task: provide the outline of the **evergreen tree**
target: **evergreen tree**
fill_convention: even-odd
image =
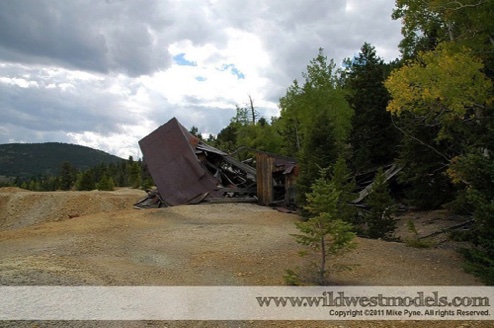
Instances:
[[[494,241],[492,237],[494,232],[494,163],[490,157],[483,152],[477,150],[477,152],[472,151],[470,154],[455,158],[452,165],[448,170],[448,174],[454,183],[458,185],[466,185],[465,196],[466,200],[471,207],[475,224],[473,228],[467,235],[468,239],[475,245],[475,247],[463,250],[468,264],[467,269],[472,272],[480,276],[483,282],[489,285],[494,285]]]
[[[198,138],[202,140],[202,135],[199,131],[199,130],[196,126],[192,126],[192,127],[189,131],[191,134]]]
[[[41,180],[41,190],[46,191],[54,191],[62,188],[61,187],[60,177],[48,175],[45,175]]]
[[[356,227],[360,223],[358,219],[356,207],[352,203],[357,196],[355,192],[356,184],[351,172],[346,163],[345,159],[341,155],[334,165],[330,178],[330,182],[335,186],[335,190],[340,192],[337,203],[337,216],[344,221],[350,223]]]
[[[365,42],[357,58],[346,59],[345,86],[348,92],[347,100],[355,113],[352,122],[352,132],[350,138],[352,149],[352,165],[356,172],[365,172],[393,162],[395,158],[400,135],[397,129],[393,126],[390,113],[385,110],[390,98],[389,94],[383,83],[391,70],[392,65],[386,63],[376,55],[375,47]]]
[[[95,188],[95,183],[94,178],[92,172],[89,170],[79,174],[76,185],[78,190],[81,191],[87,191],[94,190]]]
[[[296,186],[297,190],[297,203],[301,205],[306,204],[306,196],[310,191],[311,186],[317,178],[321,169],[329,167],[336,162],[338,155],[336,140],[332,126],[332,122],[330,121],[326,112],[321,112],[318,116],[318,124],[313,126],[313,129],[307,132],[299,158],[300,171]]]
[[[41,190],[40,185],[38,180],[34,179],[32,179],[29,183],[28,188],[29,190],[34,191],[39,191]]]
[[[395,119],[399,128],[403,131],[403,135],[399,149],[399,153],[396,163],[403,169],[398,175],[398,182],[406,187],[405,192],[406,199],[409,203],[422,209],[435,209],[440,207],[441,205],[452,201],[456,194],[456,188],[452,185],[450,180],[446,174],[450,159],[454,154],[455,147],[450,140],[446,140],[436,141],[435,139],[439,131],[440,127],[436,126],[425,126],[412,114],[408,113],[404,113]]]
[[[112,178],[105,174],[103,174],[96,186],[98,190],[107,191],[113,191],[115,186]]]
[[[120,164],[118,168],[117,175],[115,179],[117,185],[121,187],[130,185],[129,184],[128,179],[128,165],[127,161],[123,160]]]
[[[130,156],[127,165],[128,176],[128,180],[130,187],[135,188],[139,188],[141,183],[141,180],[142,176],[140,163],[133,160],[132,156]]]
[[[68,162],[64,162],[61,166],[60,171],[60,188],[63,190],[70,190],[73,186],[76,180],[77,169],[71,165],[72,164]]]
[[[394,216],[395,212],[395,203],[390,195],[386,178],[382,166],[378,171],[375,178],[370,192],[366,200],[367,205],[371,208],[365,213],[365,222],[367,225],[366,235],[371,238],[381,238],[387,240],[393,240],[397,224],[397,220]]]
[[[221,130],[218,135],[216,141],[216,146],[224,151],[229,152],[233,152],[237,147],[237,132],[240,125],[231,121],[230,124]]]
[[[327,178],[327,170],[320,170],[320,177],[316,180],[312,186],[312,192],[307,194],[307,204],[306,209],[310,215],[309,221],[295,223],[301,233],[293,235],[298,243],[309,247],[319,253],[321,259],[316,263],[317,268],[319,284],[323,285],[327,283],[328,271],[328,265],[327,261],[329,257],[341,255],[355,247],[354,240],[355,235],[352,231],[352,225],[342,220],[338,216],[338,203],[341,191],[336,190],[335,186]]]

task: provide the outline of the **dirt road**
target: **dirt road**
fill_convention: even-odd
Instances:
[[[266,286],[283,285],[284,270],[305,266],[305,260],[297,255],[300,247],[289,234],[297,232],[293,224],[298,219],[297,215],[280,213],[270,208],[249,204],[217,204],[186,206],[148,210],[133,209],[132,204],[144,195],[143,191],[124,189],[113,192],[70,192],[36,193],[2,188],[0,192],[0,256],[0,285],[262,285]],[[378,240],[358,239],[358,248],[337,261],[354,266],[352,271],[338,272],[332,275],[332,283],[340,285],[481,285],[476,279],[461,269],[461,260],[455,251],[449,247],[424,249],[409,248],[402,243],[391,243]],[[260,327],[266,325],[281,327],[320,327],[322,322],[303,323],[283,322],[217,322],[213,323],[195,323],[195,325],[211,327],[220,326]],[[369,327],[411,326],[411,322],[375,322],[333,323],[326,326],[344,327],[355,326]],[[126,322],[124,326],[189,326],[179,322]],[[457,326],[470,327],[483,327],[483,322],[453,323],[438,322],[433,326],[442,327]],[[38,326],[52,323],[32,323]],[[114,323],[104,323],[113,327]]]

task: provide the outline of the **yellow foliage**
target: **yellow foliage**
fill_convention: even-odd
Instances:
[[[420,53],[416,61],[409,61],[406,65],[392,73],[385,83],[386,87],[391,95],[392,99],[388,105],[387,110],[394,114],[399,114],[403,111],[410,111],[420,115],[426,115],[432,111],[441,112],[441,119],[464,118],[467,110],[475,105],[483,105],[489,102],[490,92],[492,88],[492,82],[481,72],[483,65],[481,61],[472,55],[468,49],[464,48],[458,49],[449,44],[441,44],[433,51]]]
[[[450,179],[453,184],[458,184],[462,182],[462,178],[458,172],[456,171],[452,165],[450,165],[448,169],[447,168],[446,173]],[[460,158],[459,156],[455,156],[455,157],[451,159],[450,163],[453,164],[455,164]]]

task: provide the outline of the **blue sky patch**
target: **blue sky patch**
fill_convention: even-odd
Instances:
[[[197,79],[195,80],[202,82],[207,80],[207,78],[202,76],[198,76],[194,78]]]
[[[185,57],[185,53],[181,53],[173,57],[174,62],[181,66],[197,66],[197,63],[195,62],[189,61],[184,58]]]
[[[245,75],[240,71],[236,68],[234,64],[224,64],[222,67],[222,69],[223,71],[230,70],[230,71],[233,75],[237,76],[238,79],[245,79]]]

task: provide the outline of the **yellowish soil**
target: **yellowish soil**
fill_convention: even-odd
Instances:
[[[141,190],[123,189],[112,192],[54,192],[40,193],[2,188],[0,194],[0,285],[259,285],[264,286],[283,285],[285,269],[306,268],[306,260],[297,255],[301,248],[290,235],[297,232],[294,223],[299,219],[296,215],[280,213],[270,208],[249,204],[206,204],[147,210],[134,209],[132,205],[146,194]],[[455,250],[456,244],[442,241],[437,248],[420,249],[408,247],[403,243],[357,238],[358,248],[337,260],[338,264],[350,264],[354,270],[331,273],[332,284],[342,285],[480,285],[479,281],[461,269],[462,261]],[[419,325],[423,327],[489,327],[483,322],[297,322],[150,322],[98,323],[68,322],[72,327],[80,325],[146,327],[152,326],[185,327],[191,326],[212,327],[410,327]],[[412,238],[405,228],[407,219],[414,218],[419,233],[427,234],[432,230],[457,223],[450,220],[441,212],[434,213],[409,213],[401,219],[399,231],[403,238]],[[37,322],[28,327],[53,323]]]

